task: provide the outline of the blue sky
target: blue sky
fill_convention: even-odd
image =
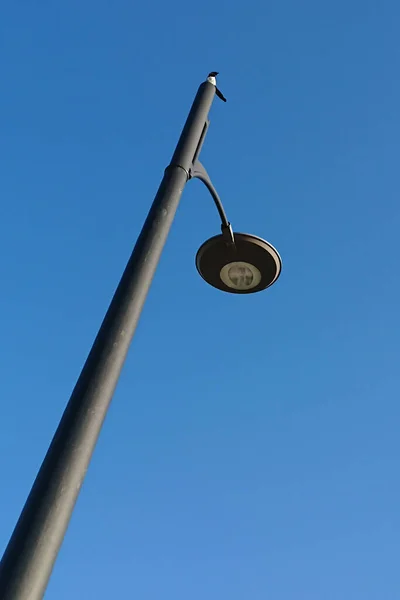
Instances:
[[[124,370],[48,588],[46,600],[128,598],[186,600],[266,600],[396,600],[400,597],[399,552],[399,325],[400,288],[398,275],[400,118],[399,45],[400,6],[396,0],[319,2],[308,0],[182,3],[74,0],[5,2],[0,10],[1,89],[0,276],[2,400],[0,404],[1,548],[6,544],[89,349],[171,155],[196,89],[211,69],[220,70],[219,84],[229,102],[213,104],[210,129],[202,155],[235,229],[265,237],[279,249],[284,263],[281,278],[270,290],[253,296],[227,295],[207,286],[196,273],[193,257],[203,240],[219,232],[219,221],[210,197],[200,182],[188,183]]]

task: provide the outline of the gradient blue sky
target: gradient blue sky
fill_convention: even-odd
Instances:
[[[399,282],[400,4],[394,0],[320,2],[313,0],[183,3],[74,0],[27,2],[4,2],[0,10],[1,86],[0,103],[1,293],[0,546],[5,546],[131,250],[175,144],[198,84],[215,68],[228,103],[214,102],[209,133],[202,155],[236,230],[255,233],[271,241],[282,254],[284,267],[280,281],[268,291],[248,297],[226,295],[207,286],[195,272],[194,257],[199,245],[219,229],[217,214],[205,188],[197,181],[187,186],[133,344],[46,595],[51,600],[128,598],[186,600],[396,600],[400,599],[399,370],[400,286]]]

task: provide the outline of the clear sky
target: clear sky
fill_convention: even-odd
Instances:
[[[145,600],[396,600],[400,599],[399,368],[400,291],[399,276],[400,4],[395,0],[340,0],[333,2],[284,0],[182,3],[87,0],[36,1],[4,2],[0,10],[1,84],[0,103],[1,292],[0,545],[4,549],[172,153],[196,89],[210,70],[220,70],[219,84],[229,102],[214,101],[209,132],[202,155],[235,229],[264,237],[278,248],[283,260],[282,278],[269,290],[253,296],[228,295],[207,286],[194,269],[194,255],[202,242],[219,231],[219,219],[207,190],[196,180],[187,186],[46,595],[47,600],[134,598]]]

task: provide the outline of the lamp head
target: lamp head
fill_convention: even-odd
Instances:
[[[234,233],[234,244],[227,243],[225,236],[219,235],[212,237],[201,246],[196,255],[196,266],[199,273],[206,282],[222,291],[239,294],[246,294],[261,291],[272,285],[279,277],[282,265],[280,256],[273,246],[261,238],[248,234]]]

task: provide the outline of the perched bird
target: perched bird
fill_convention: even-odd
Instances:
[[[214,71],[208,74],[207,81],[216,87],[216,94],[222,101],[226,102],[226,99],[216,85],[216,77],[218,74],[219,73]]]

